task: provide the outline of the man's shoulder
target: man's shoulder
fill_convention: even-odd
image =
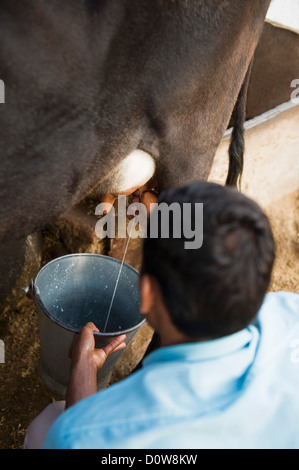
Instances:
[[[271,292],[266,295],[263,303],[260,309],[255,323],[259,331],[259,343],[255,363],[259,365],[268,361],[272,358],[277,366],[280,367],[286,362],[285,354],[289,358],[290,350],[290,346],[294,340],[299,339],[299,294],[290,292]]]
[[[282,316],[284,320],[288,318],[292,321],[299,321],[299,295],[298,293],[283,291],[278,291],[276,292],[271,292],[267,293],[265,297],[262,305],[259,312],[259,318],[263,318],[271,315],[273,321],[275,317],[278,319]]]
[[[258,313],[256,323],[259,328],[262,335],[266,332],[268,335],[272,335],[276,338],[285,336],[285,334],[297,324],[299,325],[299,294],[297,293],[282,291],[270,292],[266,294],[262,305]]]

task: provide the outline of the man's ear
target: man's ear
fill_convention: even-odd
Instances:
[[[155,290],[155,285],[153,277],[149,275],[145,274],[140,277],[139,285],[140,293],[140,309],[141,313],[145,315],[151,311],[153,304],[154,306]]]

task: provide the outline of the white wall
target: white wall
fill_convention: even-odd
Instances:
[[[295,105],[290,102],[282,105],[245,123],[245,141],[244,170],[242,180],[242,192],[254,198],[264,207],[290,193],[299,190],[299,105]],[[228,169],[228,149],[230,138],[230,129],[225,134],[216,153],[209,180],[224,184]]]

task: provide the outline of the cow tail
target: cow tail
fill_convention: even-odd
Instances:
[[[246,110],[247,94],[253,60],[253,58],[250,63],[243,82],[233,111],[231,120],[232,122],[232,131],[230,144],[228,154],[229,152],[229,166],[227,178],[225,184],[230,186],[237,187],[240,191],[244,159],[244,124],[246,117]]]

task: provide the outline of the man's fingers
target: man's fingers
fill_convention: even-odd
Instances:
[[[113,205],[115,201],[118,198],[113,194],[106,194],[102,197],[101,202],[102,203],[108,203],[112,205]]]
[[[126,335],[120,335],[120,336],[116,338],[110,343],[106,346],[102,348],[94,350],[95,357],[97,357],[98,364],[97,365],[98,368],[101,368],[109,355],[126,347],[126,342],[125,344],[124,340],[126,337]]]
[[[89,322],[82,328],[87,328],[92,329],[93,332],[99,332],[99,330],[93,322]]]
[[[124,349],[126,347],[126,343],[124,342],[121,343],[112,351],[115,352],[119,350]]]
[[[126,338],[126,335],[121,335],[116,338],[113,341],[103,348],[102,348],[105,353],[107,356],[113,352],[117,350],[122,349],[124,346],[120,346],[124,343],[125,346],[124,339]]]

